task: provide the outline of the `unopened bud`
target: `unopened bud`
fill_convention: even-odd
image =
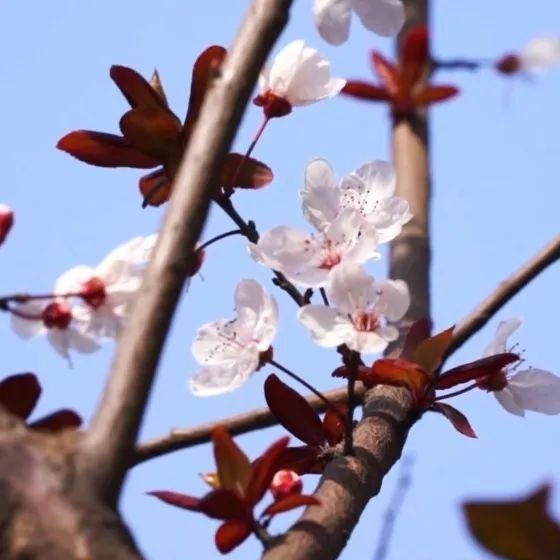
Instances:
[[[67,303],[61,302],[53,302],[46,306],[42,313],[42,319],[44,324],[48,329],[52,328],[61,330],[65,330],[69,325],[72,319],[72,312],[70,307]]]
[[[80,294],[83,300],[94,309],[97,309],[103,305],[106,299],[106,294],[105,283],[99,277],[93,277],[82,285],[82,288]]]
[[[498,60],[495,66],[498,71],[503,74],[507,75],[511,75],[517,73],[521,68],[521,61],[518,55],[512,54],[508,54]]]
[[[303,486],[300,476],[295,472],[291,470],[280,470],[274,475],[269,489],[275,500],[278,500],[293,494],[300,494]]]
[[[13,225],[14,221],[14,215],[12,210],[8,206],[0,204],[0,245],[2,245],[7,237]]]

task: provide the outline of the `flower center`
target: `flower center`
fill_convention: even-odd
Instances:
[[[351,319],[357,331],[364,332],[373,332],[380,327],[380,322],[379,318],[375,313],[371,312],[361,312],[353,315]]]
[[[326,240],[323,250],[322,261],[318,268],[323,269],[329,270],[340,264],[342,258],[340,253],[334,249],[333,249],[331,241]]]
[[[477,381],[478,386],[482,389],[488,391],[499,391],[504,389],[508,385],[507,378],[506,370],[502,370],[495,374],[488,376]]]
[[[99,277],[93,277],[82,285],[82,288],[80,294],[83,300],[90,306],[95,309],[97,309],[105,303],[106,295],[105,283]]]
[[[42,319],[44,324],[48,329],[53,328],[61,330],[66,330],[72,319],[72,314],[70,306],[68,304],[61,302],[53,302],[46,306],[42,313]]]

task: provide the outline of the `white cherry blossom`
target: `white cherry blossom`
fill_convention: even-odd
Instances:
[[[331,276],[331,282],[327,290],[332,307],[324,305],[305,305],[298,311],[298,319],[309,331],[315,342],[324,347],[335,347],[345,343],[352,350],[365,353],[375,353],[382,352],[388,344],[398,338],[398,330],[388,323],[396,322],[404,316],[410,304],[409,288],[403,281],[397,280],[377,281],[366,273],[361,266],[354,264],[346,264],[334,270]]]
[[[157,239],[156,234],[145,237],[136,237],[114,249],[96,268],[85,266],[76,266],[62,274],[55,284],[55,295],[75,294],[82,299],[73,309],[73,315],[82,321],[87,331],[97,338],[116,338],[120,333],[129,314],[131,307],[141,283],[145,268]]]
[[[248,380],[252,374],[262,366],[277,331],[278,313],[276,301],[262,287],[256,280],[244,279],[238,284],[234,296],[237,315],[234,319],[211,322],[204,325],[198,330],[197,336],[192,346],[192,352],[196,360],[205,367],[189,379],[190,390],[197,396],[211,396],[234,390]]]
[[[507,411],[515,415],[524,416],[526,411],[534,411],[549,415],[560,414],[560,378],[550,372],[536,368],[529,368],[514,373],[505,369],[501,374],[487,383],[498,401]],[[495,337],[485,351],[483,356],[490,356],[508,351],[507,344],[508,337],[521,325],[520,319],[510,319],[499,324]]]
[[[362,264],[371,259],[379,259],[377,234],[372,228],[362,231],[362,215],[352,208],[344,208],[318,235],[308,234],[300,230],[282,226],[276,227],[262,235],[257,244],[250,244],[251,255],[256,261],[268,267],[281,272],[292,282],[309,287],[324,287],[328,282],[330,273],[343,263],[352,262]]]
[[[350,208],[358,211],[363,218],[364,228],[371,227],[375,228],[379,244],[390,241],[401,232],[402,226],[412,218],[407,201],[394,195],[396,186],[396,178],[392,164],[384,161],[375,161],[365,164],[345,177],[337,184],[333,169],[325,159],[315,159],[308,165],[305,174],[305,186],[301,194],[303,212],[308,221],[320,231],[325,230],[332,221],[345,209]]]
[[[388,37],[396,35],[401,29],[404,23],[406,15],[402,0],[314,0],[313,8],[315,23],[321,36],[330,44],[339,45],[345,42],[349,35],[351,15],[352,10],[356,13],[365,27],[379,35]]]
[[[560,37],[536,37],[529,42],[519,54],[520,66],[522,70],[530,72],[537,72],[547,70],[560,62]]]
[[[303,40],[295,40],[284,47],[276,56],[271,65],[264,68],[259,77],[259,86],[260,92],[255,102],[266,110],[273,112],[270,116],[283,116],[275,113],[271,108],[280,99],[286,106],[283,114],[290,113],[291,107],[304,106],[337,95],[347,82],[343,79],[330,77],[330,63],[320,55],[318,51],[306,45]]]

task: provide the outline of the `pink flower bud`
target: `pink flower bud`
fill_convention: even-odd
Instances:
[[[61,302],[52,302],[46,306],[42,313],[42,319],[44,324],[48,329],[52,328],[61,330],[65,330],[69,325],[72,319],[72,312],[70,307],[67,303]]]
[[[275,500],[278,500],[293,494],[300,494],[302,490],[302,480],[298,474],[291,470],[279,470],[274,476],[269,489]]]
[[[3,244],[13,225],[14,221],[14,215],[12,210],[8,206],[0,204],[0,245]]]

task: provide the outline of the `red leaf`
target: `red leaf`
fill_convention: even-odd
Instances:
[[[230,153],[225,156],[220,178],[220,185],[226,187],[257,189],[267,185],[272,181],[274,176],[272,170],[265,164],[253,158],[245,158],[244,154],[234,153]]]
[[[427,375],[419,365],[399,358],[395,359],[377,359],[372,365],[370,374],[367,380],[371,383],[377,383],[407,387],[415,396],[419,396],[423,391],[429,380]]]
[[[139,189],[144,199],[142,206],[145,208],[147,206],[159,206],[168,200],[171,194],[171,190],[172,184],[165,172],[164,168],[160,168],[142,177],[139,181]]]
[[[147,493],[147,494],[155,497],[171,505],[191,511],[199,512],[201,499],[187,495],[171,491],[152,491]]]
[[[464,505],[464,510],[471,532],[481,545],[499,557],[514,560],[551,560],[559,558],[560,544],[560,524],[552,518],[549,512],[550,487],[544,485],[531,495],[519,500],[492,502],[472,502]]]
[[[466,417],[458,410],[451,406],[440,402],[434,402],[431,409],[442,414],[447,417],[457,431],[471,438],[476,438],[477,436]]]
[[[35,407],[40,396],[41,392],[41,387],[36,376],[31,373],[24,373],[11,376],[0,382],[0,403],[8,412],[21,419],[26,420]]]
[[[459,93],[459,89],[453,86],[447,86],[443,85],[441,86],[429,86],[415,96],[414,100],[415,106],[427,106],[437,102],[443,101],[453,97]]]
[[[322,423],[324,432],[330,445],[335,445],[343,439],[345,431],[345,423],[342,419],[347,417],[348,411],[348,406],[343,403],[335,403],[334,406],[338,410],[338,414],[333,408],[329,407],[324,415]]]
[[[440,364],[448,348],[451,343],[454,326],[418,343],[411,355],[411,361],[420,365],[425,372],[430,375],[436,371]]]
[[[278,461],[287,446],[290,438],[286,436],[278,440],[269,447],[255,462],[252,474],[245,493],[246,498],[248,503],[253,506],[260,501],[271,483],[274,474],[279,470],[278,465]]]
[[[51,432],[58,432],[67,429],[76,429],[82,425],[82,419],[75,411],[68,409],[62,409],[41,418],[29,424],[30,428],[35,430]]]
[[[302,506],[317,505],[320,503],[315,497],[301,494],[293,494],[274,502],[265,509],[262,514],[261,517],[277,515],[276,514],[289,511]]]
[[[308,446],[302,446],[298,447],[288,447],[282,452],[277,461],[277,466],[278,470],[292,470],[298,474],[301,475],[308,473],[316,474],[322,472],[322,466],[317,456],[317,450]]]
[[[223,523],[216,532],[215,537],[215,543],[217,548],[222,554],[226,554],[244,542],[252,533],[252,529],[249,520],[231,520]]]
[[[225,48],[217,45],[212,45],[200,54],[195,63],[193,68],[189,101],[187,113],[183,129],[183,140],[186,144],[196,123],[205,95],[211,79],[225,58],[227,52]]]
[[[116,135],[93,131],[80,130],[72,132],[61,138],[57,144],[57,148],[88,164],[104,167],[152,168],[158,165],[157,160],[143,153],[130,144],[125,138]]]
[[[248,510],[244,501],[234,492],[230,490],[220,488],[209,493],[201,499],[198,505],[198,509],[209,517],[222,520],[243,518],[247,516]]]
[[[119,123],[121,131],[128,142],[138,149],[165,165],[177,166],[182,155],[183,149],[181,141],[181,124],[175,115],[169,111],[158,107],[140,107],[131,110],[124,114]]]
[[[14,214],[12,210],[7,205],[0,204],[0,246],[4,243],[13,226],[14,222]]]
[[[149,84],[158,95],[161,101],[161,105],[165,108],[169,108],[166,95],[164,90],[163,85],[158,72],[155,68],[149,83]]]
[[[244,495],[252,473],[252,467],[250,462],[246,455],[237,445],[231,437],[225,427],[219,426],[212,431],[212,438],[214,449],[214,454],[221,488],[237,491],[239,494]]]
[[[431,328],[430,320],[425,317],[414,322],[411,326],[407,334],[400,357],[405,359],[410,360],[414,350],[418,344],[430,336]]]
[[[266,379],[264,387],[266,401],[272,413],[281,425],[306,444],[317,447],[323,444],[327,438],[322,423],[318,415],[303,396],[285,384],[276,376],[276,375],[272,374]]]
[[[495,374],[501,371],[507,365],[519,360],[519,355],[512,353],[503,353],[484,358],[465,364],[453,368],[441,375],[437,380],[435,384],[435,389],[447,389],[457,385]]]
[[[420,79],[426,67],[429,57],[429,36],[427,26],[415,26],[408,32],[404,38],[400,60],[401,80],[401,86],[404,91],[410,91],[413,87]]]
[[[160,96],[154,88],[137,72],[129,67],[115,65],[110,68],[110,76],[127,100],[132,108],[141,107],[166,107]]]
[[[398,68],[381,54],[375,51],[373,51],[371,55],[374,68],[382,81],[385,89],[390,96],[392,97],[398,93],[400,89],[400,74]]]
[[[376,101],[391,101],[391,96],[386,89],[363,81],[351,80],[353,81],[347,81],[346,85],[342,88],[342,93],[361,99]]]

